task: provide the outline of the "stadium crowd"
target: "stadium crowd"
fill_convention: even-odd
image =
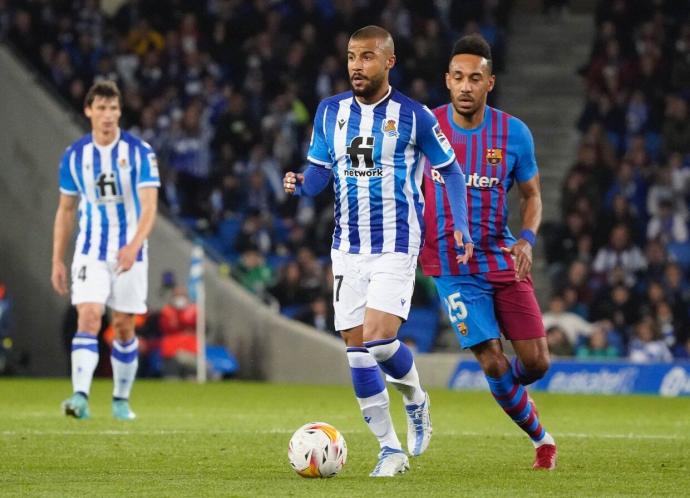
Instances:
[[[393,85],[430,106],[439,105],[447,98],[442,76],[451,44],[461,34],[479,31],[493,44],[495,69],[501,70],[504,58],[504,36],[511,0],[460,0],[431,2],[315,0],[170,0],[164,10],[153,0],[128,0],[110,17],[101,10],[98,1],[0,0],[0,33],[30,61],[77,112],[81,112],[85,92],[94,80],[114,79],[124,92],[123,126],[148,141],[158,153],[163,185],[163,198],[171,215],[200,234],[208,248],[230,263],[230,273],[249,290],[280,307],[284,313],[332,332],[331,302],[332,280],[328,259],[333,224],[332,203],[327,192],[314,199],[286,197],[280,181],[285,171],[302,165],[311,132],[311,119],[319,99],[349,89],[344,60],[349,33],[370,22],[385,26],[395,37],[398,62],[390,77]]]
[[[687,217],[690,198],[690,22],[687,6],[673,2],[616,0],[599,2],[596,17],[596,34],[589,61],[580,69],[586,92],[585,104],[577,125],[582,137],[575,161],[563,182],[561,204],[563,222],[547,230],[547,258],[555,290],[545,317],[550,344],[558,353],[589,357],[629,356],[633,361],[670,361],[673,356],[687,359],[690,352],[690,280],[690,246]]]
[[[198,233],[208,249],[229,263],[230,273],[247,288],[285,313],[332,333],[332,276],[327,263],[334,217],[328,191],[315,199],[286,197],[280,181],[285,171],[303,164],[314,109],[321,98],[348,89],[344,51],[350,31],[369,23],[381,24],[394,35],[398,62],[390,77],[393,85],[431,107],[444,103],[447,94],[442,76],[451,42],[462,34],[478,31],[492,43],[495,71],[502,72],[511,0],[457,0],[426,2],[395,0],[169,0],[167,9],[154,0],[128,0],[111,17],[102,11],[97,0],[0,0],[0,36],[24,55],[76,112],[81,112],[85,91],[94,80],[115,79],[124,95],[123,125],[152,144],[160,158],[163,199],[171,216]],[[596,38],[582,76],[586,83],[586,101],[578,126],[583,135],[575,163],[564,181],[562,199],[563,223],[545,227],[546,255],[556,291],[544,316],[553,353],[586,357],[630,355],[634,359],[666,359],[689,356],[690,248],[686,215],[690,196],[690,20],[670,8],[673,2],[616,0],[598,2]],[[427,285],[417,285],[414,304],[436,308],[435,292]]]

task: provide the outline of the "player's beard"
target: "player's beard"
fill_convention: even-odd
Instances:
[[[458,105],[456,99],[452,99],[452,104],[456,112],[461,116],[470,122],[474,116],[481,110],[486,102],[485,98],[478,101],[474,101],[472,106],[468,108],[463,108]]]
[[[384,82],[384,76],[377,78],[367,78],[367,83],[363,87],[358,90],[354,86],[351,78],[351,87],[353,92],[355,96],[363,98],[368,99],[376,95],[380,90]]]

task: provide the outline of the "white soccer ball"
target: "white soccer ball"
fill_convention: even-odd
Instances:
[[[323,422],[312,422],[304,425],[295,432],[290,440],[288,450],[288,456],[291,466],[300,476],[308,478],[326,478],[335,476],[341,470],[347,459],[347,445],[341,433],[331,425]]]

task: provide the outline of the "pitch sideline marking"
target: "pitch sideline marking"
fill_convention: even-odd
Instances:
[[[1,436],[64,436],[73,435],[96,436],[126,436],[135,435],[148,436],[218,434],[293,434],[293,429],[275,429],[256,431],[217,430],[209,431],[173,430],[136,431],[126,430],[40,430],[25,430],[21,431],[5,430],[0,432]],[[584,439],[590,438],[595,439],[619,439],[642,440],[690,440],[689,436],[665,434],[656,435],[644,434],[617,434],[605,433],[597,434],[560,432],[553,434],[557,437]],[[521,432],[506,432],[502,434],[490,434],[473,431],[447,431],[438,435],[447,436],[458,436],[481,437],[491,436],[510,437],[524,437]],[[367,430],[347,430],[348,434],[370,433]]]

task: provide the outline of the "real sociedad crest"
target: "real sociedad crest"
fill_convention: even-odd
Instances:
[[[390,118],[385,120],[382,124],[382,129],[383,133],[389,137],[398,137],[399,135],[397,128],[397,123],[395,119]]]
[[[486,158],[487,162],[493,165],[499,164],[503,160],[502,153],[502,149],[488,148],[486,150]]]

